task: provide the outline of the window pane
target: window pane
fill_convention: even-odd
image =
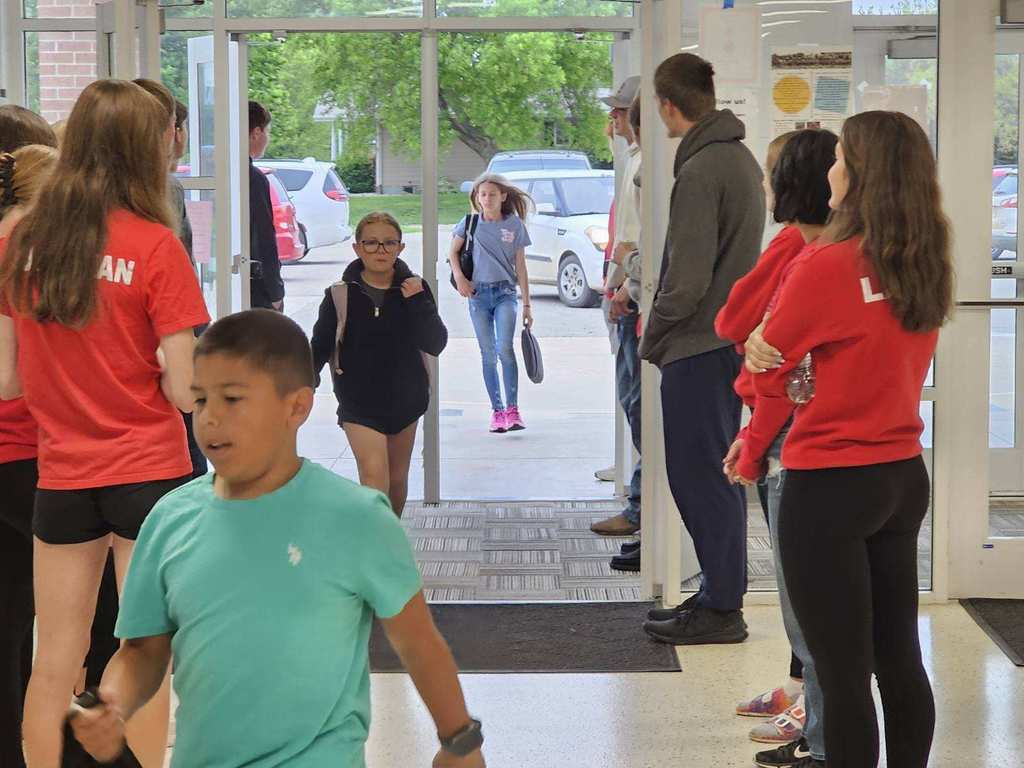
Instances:
[[[96,49],[96,35],[92,32],[26,32],[25,36],[26,78],[28,107],[42,115],[48,122],[53,123],[67,118],[80,92],[97,78]]]
[[[279,168],[281,169],[274,169],[289,192],[301,190],[313,175],[312,171],[307,171]]]
[[[94,19],[96,15],[96,0],[24,0],[23,5],[25,18],[60,18],[64,19],[71,18]]]
[[[604,0],[437,0],[438,15],[452,17],[460,16],[503,17],[546,16],[614,16],[627,17],[632,15],[632,3],[608,2]]]
[[[227,0],[228,16],[238,17],[376,17],[397,18],[422,17],[422,0]]]
[[[567,215],[602,214],[608,214],[614,194],[614,178],[610,176],[603,178],[569,178],[561,180],[561,186],[568,210]]]

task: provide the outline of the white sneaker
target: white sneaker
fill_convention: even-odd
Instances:
[[[597,470],[594,474],[597,480],[604,482],[614,482],[616,477],[616,468],[613,466],[608,468]]]

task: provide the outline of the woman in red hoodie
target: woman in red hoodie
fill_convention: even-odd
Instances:
[[[775,221],[788,225],[774,239],[753,270],[734,285],[727,303],[716,319],[716,332],[721,336],[742,344],[762,321],[785,273],[806,245],[819,237],[828,219],[830,192],[827,175],[834,160],[838,138],[830,131],[806,130],[786,135],[786,141],[770,173],[772,207]],[[785,473],[781,464],[782,447],[789,429],[787,424],[775,435],[767,454],[768,466],[757,487],[763,492],[770,531],[784,625],[793,650],[789,681],[784,685],[737,706],[737,713],[746,716],[765,716],[775,718],[754,728],[750,735],[754,741],[781,746],[756,756],[757,765],[775,768],[796,765],[800,753],[825,760],[823,701],[815,667],[792,609],[783,575],[778,543],[778,519]],[[756,415],[758,408],[752,373],[744,369],[736,381],[736,391]],[[746,436],[743,430],[724,461],[727,474],[731,471]]]
[[[941,327],[951,311],[953,278],[947,220],[942,211],[934,155],[919,124],[901,113],[875,111],[856,115],[846,122],[829,177],[834,215],[820,240],[795,260],[767,322],[748,343],[748,366],[756,373],[758,428],[766,435],[784,425],[799,402],[782,457],[787,471],[778,526],[784,575],[795,613],[816,664],[824,695],[828,768],[875,768],[879,751],[877,721],[869,680],[874,671],[880,688],[885,719],[888,763],[903,768],[926,768],[934,727],[934,701],[922,660],[918,632],[917,540],[930,497],[929,479],[921,453],[920,395]],[[760,475],[765,445],[747,439],[734,471],[747,483]]]

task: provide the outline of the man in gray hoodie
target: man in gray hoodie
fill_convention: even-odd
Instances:
[[[668,229],[659,284],[640,348],[640,356],[660,368],[666,462],[671,492],[695,547],[703,575],[701,591],[678,607],[652,611],[644,629],[656,640],[679,645],[741,642],[748,636],[741,609],[746,586],[746,502],[741,488],[730,484],[722,471],[722,461],[740,428],[741,402],[732,388],[742,363],[731,342],[718,338],[713,324],[735,281],[747,273],[758,259],[765,221],[765,203],[760,166],[741,140],[745,137],[744,124],[729,110],[716,110],[712,65],[694,54],[676,54],[658,67],[654,83],[661,117],[671,136],[682,138],[675,160]]]

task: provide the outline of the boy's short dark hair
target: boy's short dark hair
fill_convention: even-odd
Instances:
[[[315,386],[311,348],[308,339],[299,325],[281,313],[266,309],[255,309],[229,315],[213,323],[200,337],[194,352],[195,357],[220,354],[245,360],[258,370],[271,376],[279,393],[284,395],[301,388]]]
[[[175,100],[175,128],[179,129],[187,122],[189,114],[187,107],[179,100]]]
[[[256,129],[264,129],[272,122],[272,117],[269,111],[263,105],[256,101],[250,99],[249,104],[248,126],[250,132]]]
[[[829,130],[807,129],[798,132],[787,140],[771,173],[771,185],[774,202],[773,218],[779,223],[794,221],[809,225],[824,226],[830,215],[829,201],[832,196],[827,174],[835,159],[835,149],[839,138]]]
[[[696,122],[716,108],[716,102],[713,67],[710,63],[700,57],[690,53],[678,53],[663,61],[657,68],[654,79],[655,91],[659,99],[669,100],[688,121]]]

